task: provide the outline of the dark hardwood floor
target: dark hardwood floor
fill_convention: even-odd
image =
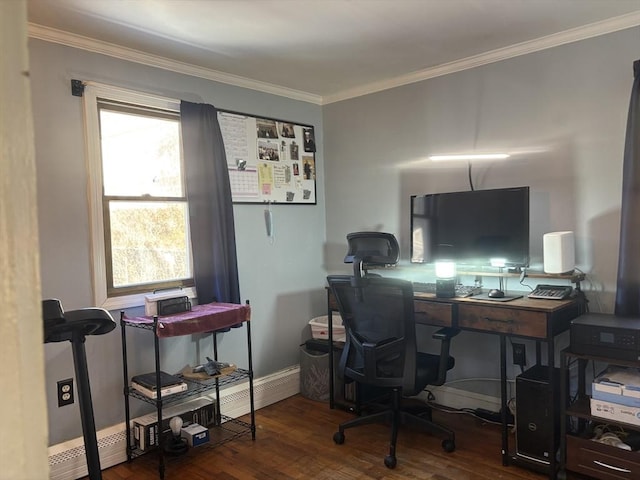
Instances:
[[[543,480],[548,476],[515,466],[502,467],[500,451],[500,427],[467,415],[434,411],[434,419],[453,428],[456,433],[456,452],[446,454],[441,447],[441,439],[407,426],[400,430],[397,448],[398,465],[393,471],[384,466],[383,460],[388,450],[389,428],[384,424],[359,427],[345,431],[345,444],[337,445],[331,440],[338,423],[352,417],[351,413],[339,409],[331,410],[326,403],[315,402],[297,395],[257,411],[256,416],[257,431],[255,441],[248,435],[214,448],[207,446],[193,448],[184,457],[167,459],[165,479],[170,480],[233,480],[246,479],[269,480],[307,479],[330,480],[385,479],[470,480]],[[158,478],[157,457],[153,452],[103,471],[103,480],[150,480]]]

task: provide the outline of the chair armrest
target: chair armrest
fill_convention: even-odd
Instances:
[[[460,333],[459,329],[448,327],[444,327],[433,333],[432,338],[436,339],[441,341],[441,345],[438,369],[438,379],[432,385],[438,386],[444,384],[446,380],[447,371],[449,370],[449,356],[450,342],[452,338]]]
[[[452,338],[460,333],[459,329],[448,327],[443,327],[432,334],[432,338],[439,340],[451,339]]]
[[[390,355],[402,355],[405,350],[404,340],[399,340],[395,337],[391,337],[374,343],[372,342],[366,342],[362,344],[363,349],[362,350],[363,355],[365,376],[373,379],[377,377],[379,362],[389,358]]]

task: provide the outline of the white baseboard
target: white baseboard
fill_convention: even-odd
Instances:
[[[50,480],[75,480],[88,475],[83,437],[80,437],[49,447]],[[299,378],[300,370],[298,365],[258,379],[254,380],[254,405],[256,410],[285,399],[298,393],[300,382]],[[98,446],[101,468],[105,469],[126,461],[126,439],[125,422],[97,431]],[[222,390],[220,396],[221,410],[227,416],[235,418],[250,413],[248,382],[244,382]]]
[[[49,447],[50,480],[75,480],[88,475],[83,438],[81,437]],[[254,405],[257,410],[300,393],[300,366],[294,366],[254,381]],[[436,403],[452,408],[482,408],[492,411],[500,411],[500,400],[494,397],[445,386],[429,388],[436,398]],[[124,422],[96,432],[97,436],[101,467],[105,469],[126,461],[126,435]],[[220,398],[221,408],[225,415],[234,418],[250,413],[248,381],[222,390]],[[428,393],[424,392],[418,396],[426,401]]]
[[[74,480],[88,475],[83,438],[80,437],[49,447],[50,480]],[[125,424],[123,423],[98,431],[97,436],[100,460],[102,468],[107,468],[127,460],[125,447],[126,441]]]

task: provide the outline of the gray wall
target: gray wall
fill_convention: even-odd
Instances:
[[[327,237],[328,269],[340,271],[346,233],[362,229],[384,230],[396,234],[401,243],[403,261],[400,267],[386,275],[400,275],[424,281],[434,281],[424,269],[408,265],[410,195],[469,189],[466,164],[434,164],[426,159],[428,155],[472,150],[520,152],[507,161],[475,162],[471,170],[476,189],[529,185],[531,189],[531,245],[532,267],[542,268],[542,234],[552,231],[575,230],[577,239],[577,264],[589,276],[585,286],[592,311],[612,312],[616,278],[623,153],[627,111],[633,77],[632,62],[639,57],[640,28],[632,29],[329,105],[324,108]],[[454,340],[452,349],[458,363],[450,378],[498,377],[497,338],[465,332]],[[527,278],[529,286],[548,281]],[[521,290],[515,279],[507,287]],[[532,362],[533,344],[527,350]],[[485,278],[485,285],[491,285],[491,278]]]
[[[38,183],[38,201],[43,298],[59,297],[67,311],[92,305],[89,224],[81,99],[70,94],[70,79],[91,80],[190,101],[210,103],[220,108],[277,118],[316,126],[318,205],[276,205],[272,207],[276,240],[272,245],[265,233],[262,205],[236,205],[234,209],[242,299],[250,299],[253,310],[252,327],[255,375],[260,377],[298,363],[298,347],[307,332],[309,319],[324,313],[326,303],[324,289],[325,273],[323,251],[325,233],[321,107],[310,104],[161,70],[32,39],[29,43]],[[120,333],[118,329],[105,336],[87,338],[86,346],[98,429],[123,422],[124,416]],[[56,381],[74,376],[72,353],[68,343],[45,345],[50,444],[81,436],[78,405],[57,408]],[[211,351],[211,341],[189,336],[163,342],[163,365],[167,371],[178,370],[188,363],[192,365]],[[141,373],[153,369],[152,336],[146,332],[129,330],[130,373]],[[221,358],[246,367],[245,329],[224,334],[221,339]],[[133,401],[134,415],[148,412],[149,406]]]

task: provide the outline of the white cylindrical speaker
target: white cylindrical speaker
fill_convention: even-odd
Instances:
[[[551,232],[543,235],[543,254],[544,272],[551,274],[560,274],[572,271],[575,267],[575,243],[574,232],[570,231],[564,231],[560,232]]]

